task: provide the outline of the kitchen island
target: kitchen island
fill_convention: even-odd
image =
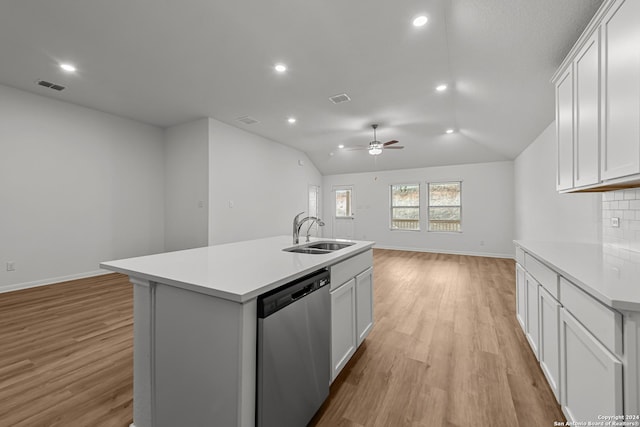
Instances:
[[[127,274],[134,286],[134,427],[197,425],[253,426],[255,422],[257,311],[257,297],[291,281],[328,267],[336,279],[342,281],[372,265],[372,242],[354,241],[351,246],[325,254],[311,254],[282,251],[293,246],[289,235],[179,251],[101,263],[102,268]],[[340,370],[345,362],[341,360]]]

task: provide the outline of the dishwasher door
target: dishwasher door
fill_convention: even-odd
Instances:
[[[260,427],[299,427],[306,426],[328,396],[330,379],[330,300],[328,272],[324,271],[320,273],[279,289],[277,293],[267,298],[259,298],[257,362],[257,380],[256,425]],[[274,309],[274,304],[282,306]]]

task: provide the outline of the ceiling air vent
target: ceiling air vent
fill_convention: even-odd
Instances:
[[[337,104],[350,101],[351,100],[349,96],[345,93],[341,94],[340,94],[332,96],[329,99],[335,104]]]
[[[254,124],[259,123],[259,121],[249,116],[243,116],[236,119],[236,120],[245,124],[250,125]]]
[[[52,89],[57,91],[61,91],[65,89],[65,87],[54,83],[43,80],[38,80],[37,83],[38,85]]]

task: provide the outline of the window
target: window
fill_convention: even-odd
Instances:
[[[428,183],[428,231],[445,232],[461,232],[461,182],[457,181],[453,182]]]
[[[420,184],[403,184],[401,185],[390,185],[391,201],[391,230],[420,230]]]
[[[319,205],[320,193],[320,187],[315,185],[308,185],[308,215],[320,218],[320,209]],[[317,236],[318,226],[317,222],[313,222],[309,228],[309,232]]]
[[[344,217],[353,217],[352,204],[352,188],[343,188],[341,189],[335,189],[335,215],[337,218]]]

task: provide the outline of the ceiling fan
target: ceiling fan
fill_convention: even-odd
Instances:
[[[375,156],[379,155],[386,149],[403,149],[403,146],[392,146],[400,141],[393,140],[383,143],[377,140],[376,131],[378,124],[372,124],[371,126],[373,129],[374,137],[372,141],[366,146],[357,146],[348,149],[351,150],[368,150],[369,154]]]

